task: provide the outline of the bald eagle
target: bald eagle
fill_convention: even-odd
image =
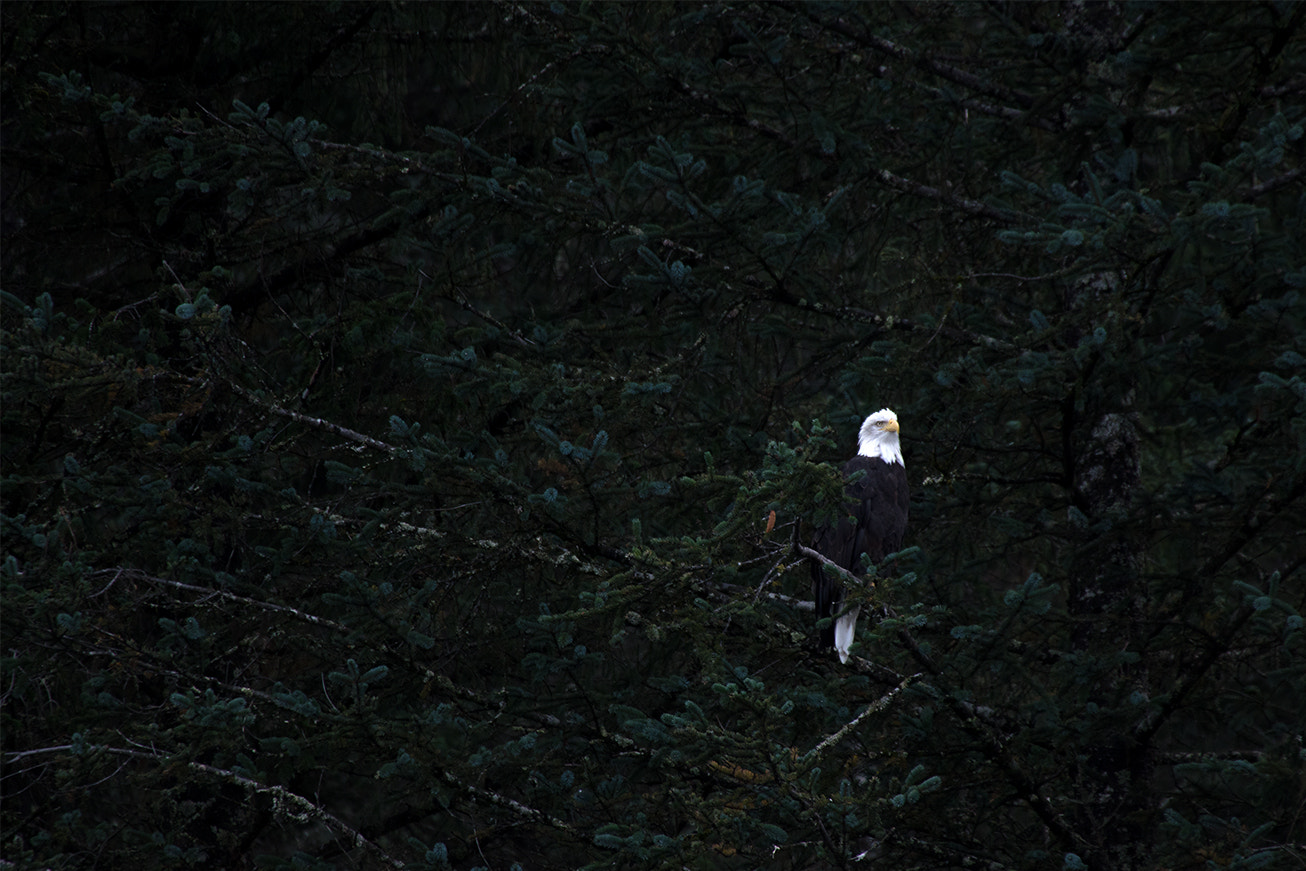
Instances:
[[[847,481],[843,517],[834,524],[818,529],[812,547],[836,565],[859,576],[863,569],[863,553],[875,564],[901,548],[907,522],[909,498],[905,467],[899,441],[899,425],[895,412],[885,408],[867,416],[859,430],[859,453],[844,465],[842,471]],[[853,606],[843,613],[846,593],[843,584],[819,562],[811,560],[817,619],[834,618],[821,632],[820,647],[836,649],[842,663],[847,662],[860,606]]]

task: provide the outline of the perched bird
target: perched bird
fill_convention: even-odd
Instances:
[[[864,553],[874,565],[901,548],[907,524],[909,497],[905,468],[899,440],[899,426],[896,414],[887,407],[867,416],[860,429],[858,454],[844,465],[842,471],[847,482],[842,517],[834,524],[818,529],[813,541],[813,548],[839,567],[859,576],[862,571]],[[846,591],[842,581],[817,560],[811,560],[817,620],[834,617],[844,610]],[[834,647],[843,663],[847,663],[860,606],[850,608],[821,631],[821,648]]]

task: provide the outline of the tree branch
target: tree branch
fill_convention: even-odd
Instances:
[[[209,597],[216,597],[272,611],[287,613],[303,621],[342,632],[349,632],[348,628],[334,621],[324,618],[287,606],[266,602],[211,588],[153,576],[139,570],[119,568],[97,570],[92,576],[114,575],[111,584],[120,577],[143,581],[160,586],[167,586],[204,594]]]
[[[959,698],[945,687],[940,687],[941,695],[964,729],[986,745],[994,762],[1003,770],[1012,785],[1048,828],[1064,844],[1081,848],[1085,845],[1084,841],[1039,791],[1037,786],[1024,772],[1008,748],[1006,739],[980,721],[973,710],[969,710]],[[942,670],[920,647],[910,632],[901,628],[898,633],[899,639],[916,660],[937,680],[942,677]],[[842,568],[811,548],[795,543],[797,552],[831,568],[847,580],[862,583],[862,579]],[[919,677],[919,673],[908,678],[880,702],[889,699]],[[858,720],[854,720],[835,735],[845,734]]]
[[[843,568],[817,551],[800,543],[795,543],[794,548],[803,556],[816,560],[824,566],[834,570],[838,574],[847,581],[859,586],[866,583],[865,579]]]
[[[355,829],[321,806],[282,786],[265,784],[233,771],[189,760],[186,765],[190,770],[217,777],[247,788],[255,793],[272,796],[275,812],[300,822],[316,820],[348,838],[356,846],[364,849],[392,868],[403,869],[405,864],[391,856]],[[11,763],[28,757],[58,753],[100,753],[156,762],[172,762],[171,758],[164,754],[100,745],[90,744],[75,748],[72,743],[9,753],[4,756]],[[289,810],[288,806],[298,809],[298,813]]]
[[[477,798],[481,798],[533,821],[544,823],[583,840],[579,832],[567,823],[542,811],[523,804],[515,800],[483,788],[461,782],[450,772],[446,771],[442,773],[447,782]]]
[[[922,676],[919,672],[906,677],[894,688],[871,704],[859,714],[835,732],[829,735],[803,757],[804,762],[815,762],[828,750],[839,742],[858,726],[869,715],[885,710],[897,695]]]
[[[918,53],[869,32],[858,32],[839,18],[823,19],[816,14],[816,6],[781,4],[792,12],[802,11],[818,26],[851,40],[858,44],[933,73],[948,81],[1019,106],[1026,110],[1033,109],[1036,101],[1030,94],[988,81],[968,71]]]
[[[878,179],[888,186],[900,191],[944,203],[973,216],[986,218],[1008,224],[1017,222],[1016,216],[981,202],[942,191],[936,188],[898,176],[886,169],[881,169],[875,174]]]
[[[348,439],[372,448],[392,454],[402,453],[402,449],[391,445],[367,435],[320,418],[316,418],[287,409],[274,402],[265,401],[249,391],[233,382],[228,383],[234,392],[270,412],[308,425],[312,427],[329,431]]]

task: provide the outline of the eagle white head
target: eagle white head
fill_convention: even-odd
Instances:
[[[878,458],[889,464],[895,463],[905,466],[899,440],[899,426],[896,414],[888,408],[884,408],[866,417],[859,431],[859,455]]]

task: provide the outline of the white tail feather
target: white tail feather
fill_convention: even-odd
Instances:
[[[852,608],[836,620],[835,627],[835,647],[840,659],[841,663],[847,663],[849,656],[849,650],[853,642],[857,618],[860,610],[860,606]]]

